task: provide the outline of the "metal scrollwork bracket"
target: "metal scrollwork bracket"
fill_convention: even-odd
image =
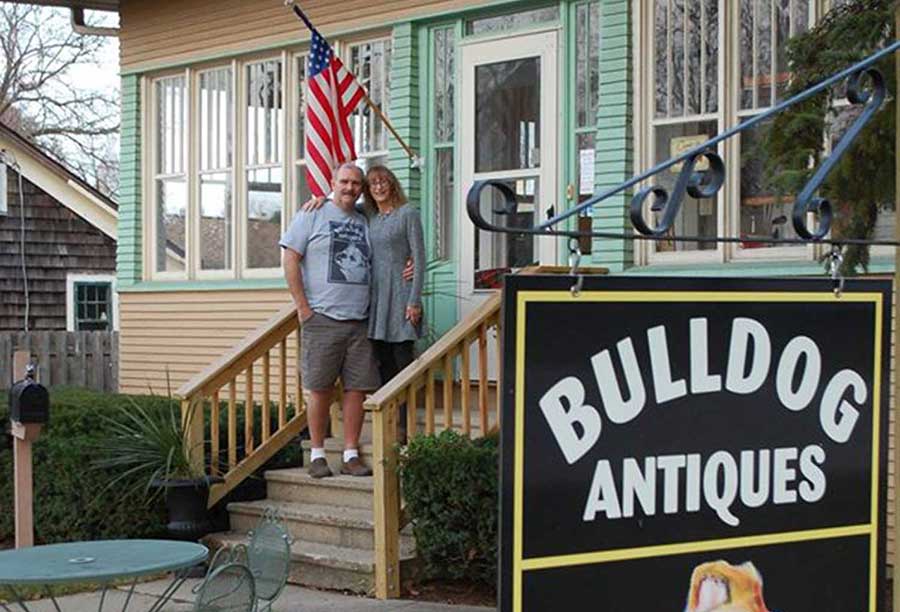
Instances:
[[[517,196],[509,185],[498,180],[476,181],[467,194],[467,212],[474,225],[480,230],[520,235],[561,236],[569,238],[571,273],[575,275],[579,259],[572,240],[588,245],[593,238],[708,243],[741,243],[746,239],[736,236],[698,236],[676,235],[672,231],[686,195],[698,199],[714,197],[722,188],[725,178],[725,164],[717,151],[719,143],[754,127],[798,103],[822,92],[843,80],[847,79],[847,98],[852,104],[863,105],[861,112],[797,196],[791,214],[796,237],[765,236],[754,238],[754,242],[769,244],[833,244],[831,263],[836,295],[843,289],[843,279],[839,274],[842,247],[850,245],[873,245],[900,246],[899,241],[836,237],[830,235],[833,217],[832,206],[826,198],[817,195],[826,178],[882,105],[886,97],[885,79],[873,65],[900,50],[900,41],[896,41],[871,56],[732,128],[614,187],[596,194],[580,204],[529,227],[498,225],[495,218],[485,219],[481,212],[481,198],[485,189],[496,189],[502,201],[491,209],[494,217],[514,215],[518,208]],[[618,194],[626,193],[632,189],[639,189],[631,199],[629,214],[634,231],[596,231],[579,223],[577,231],[560,224],[573,216],[583,216],[600,203]],[[681,164],[675,184],[670,191],[657,185],[639,187],[649,179],[673,168]],[[647,211],[655,216],[653,228],[645,218]],[[697,170],[700,159],[707,160],[708,168]],[[815,227],[807,226],[810,214],[816,216]],[[577,281],[572,293],[580,288]]]

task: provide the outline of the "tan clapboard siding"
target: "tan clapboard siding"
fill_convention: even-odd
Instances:
[[[254,290],[256,291],[122,293],[120,297],[120,387],[123,392],[145,393],[150,389],[159,395],[179,387],[242,340],[247,334],[265,322],[290,300],[285,290]],[[293,391],[293,377],[296,370],[296,337],[292,335],[287,344],[288,390]],[[279,381],[279,351],[277,346],[271,351],[270,387],[273,398],[277,397]],[[262,396],[262,363],[255,367],[254,387],[257,402]],[[239,401],[243,396],[245,377],[240,375],[237,382]],[[222,391],[222,399],[227,399],[227,388]]]
[[[151,2],[121,0],[120,62],[123,70],[134,70],[168,63],[189,61],[196,58],[263,47],[270,45],[308,40],[308,32],[281,0],[157,0]],[[475,0],[388,0],[379,2],[373,12],[371,0],[306,0],[302,6],[317,28],[324,33],[388,26],[399,20],[479,5]]]

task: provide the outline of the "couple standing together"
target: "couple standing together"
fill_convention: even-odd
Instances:
[[[363,420],[363,402],[366,392],[372,392],[413,361],[414,342],[421,334],[422,313],[421,296],[425,267],[422,225],[418,211],[409,206],[397,178],[384,166],[374,166],[365,175],[358,166],[348,163],[337,168],[332,182],[333,196],[322,203],[309,202],[297,213],[280,241],[285,277],[301,323],[301,346],[300,365],[303,387],[310,392],[308,415],[312,448],[309,474],[316,479],[332,475],[324,449],[334,385],[339,375],[344,387],[343,404],[344,453],[341,474],[368,476],[372,471],[359,458],[359,441]],[[365,199],[361,211],[355,207],[361,193]],[[405,416],[400,415],[401,427],[405,427]]]

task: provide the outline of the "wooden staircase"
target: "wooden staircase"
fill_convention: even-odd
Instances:
[[[311,587],[340,590],[369,594],[375,592],[375,525],[373,509],[374,477],[339,476],[343,446],[339,415],[334,415],[331,426],[336,436],[327,438],[325,445],[328,463],[336,476],[322,479],[311,479],[304,468],[275,470],[265,472],[268,499],[250,502],[232,502],[227,506],[230,516],[231,532],[208,535],[207,542],[214,547],[248,542],[247,532],[253,528],[267,507],[275,509],[285,522],[294,541],[292,547],[292,569],[289,582]],[[399,561],[402,574],[415,557],[415,543],[408,526],[400,532]],[[363,430],[360,454],[366,465],[373,465],[372,417],[368,414]],[[444,429],[443,382],[435,381],[435,428]],[[427,413],[423,402],[417,411],[417,430],[427,430]],[[457,401],[452,410],[456,430],[463,431],[461,407]],[[469,430],[474,437],[480,436],[480,418],[476,409]],[[309,465],[310,441],[304,440],[303,445],[304,465]],[[485,394],[492,401],[496,395],[492,383]],[[458,383],[452,383],[458,390],[450,395],[460,398]]]
[[[334,477],[321,480],[311,480],[301,468],[266,472],[268,499],[258,502],[229,504],[233,531],[210,536],[211,545],[241,542],[267,505],[279,509],[294,537],[292,583],[376,594],[379,599],[399,596],[401,567],[414,558],[414,544],[407,526],[397,470],[396,433],[400,404],[417,407],[408,411],[407,429],[410,436],[420,432],[431,434],[452,428],[474,438],[499,427],[500,401],[489,371],[500,372],[500,292],[496,292],[365,402],[367,414],[361,453],[374,472],[371,478]],[[295,361],[301,350],[298,318],[292,305],[287,305],[272,318],[178,390],[185,426],[185,437],[196,465],[224,478],[225,482],[211,487],[209,506],[214,505],[306,429],[306,406]],[[339,425],[332,419],[336,436],[325,443],[331,469],[339,473],[341,447]],[[568,268],[540,266],[519,273],[569,274]],[[239,432],[238,412],[245,417]],[[603,274],[607,271],[597,268],[589,273]]]

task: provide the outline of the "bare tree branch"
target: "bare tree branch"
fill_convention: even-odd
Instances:
[[[102,37],[79,35],[72,31],[65,10],[14,3],[0,2],[0,119],[32,139],[54,157],[95,184],[100,190],[113,196],[117,187],[118,162],[117,141],[119,126],[118,92],[93,90],[73,81],[73,71],[83,65],[98,64],[100,55],[108,41]]]

